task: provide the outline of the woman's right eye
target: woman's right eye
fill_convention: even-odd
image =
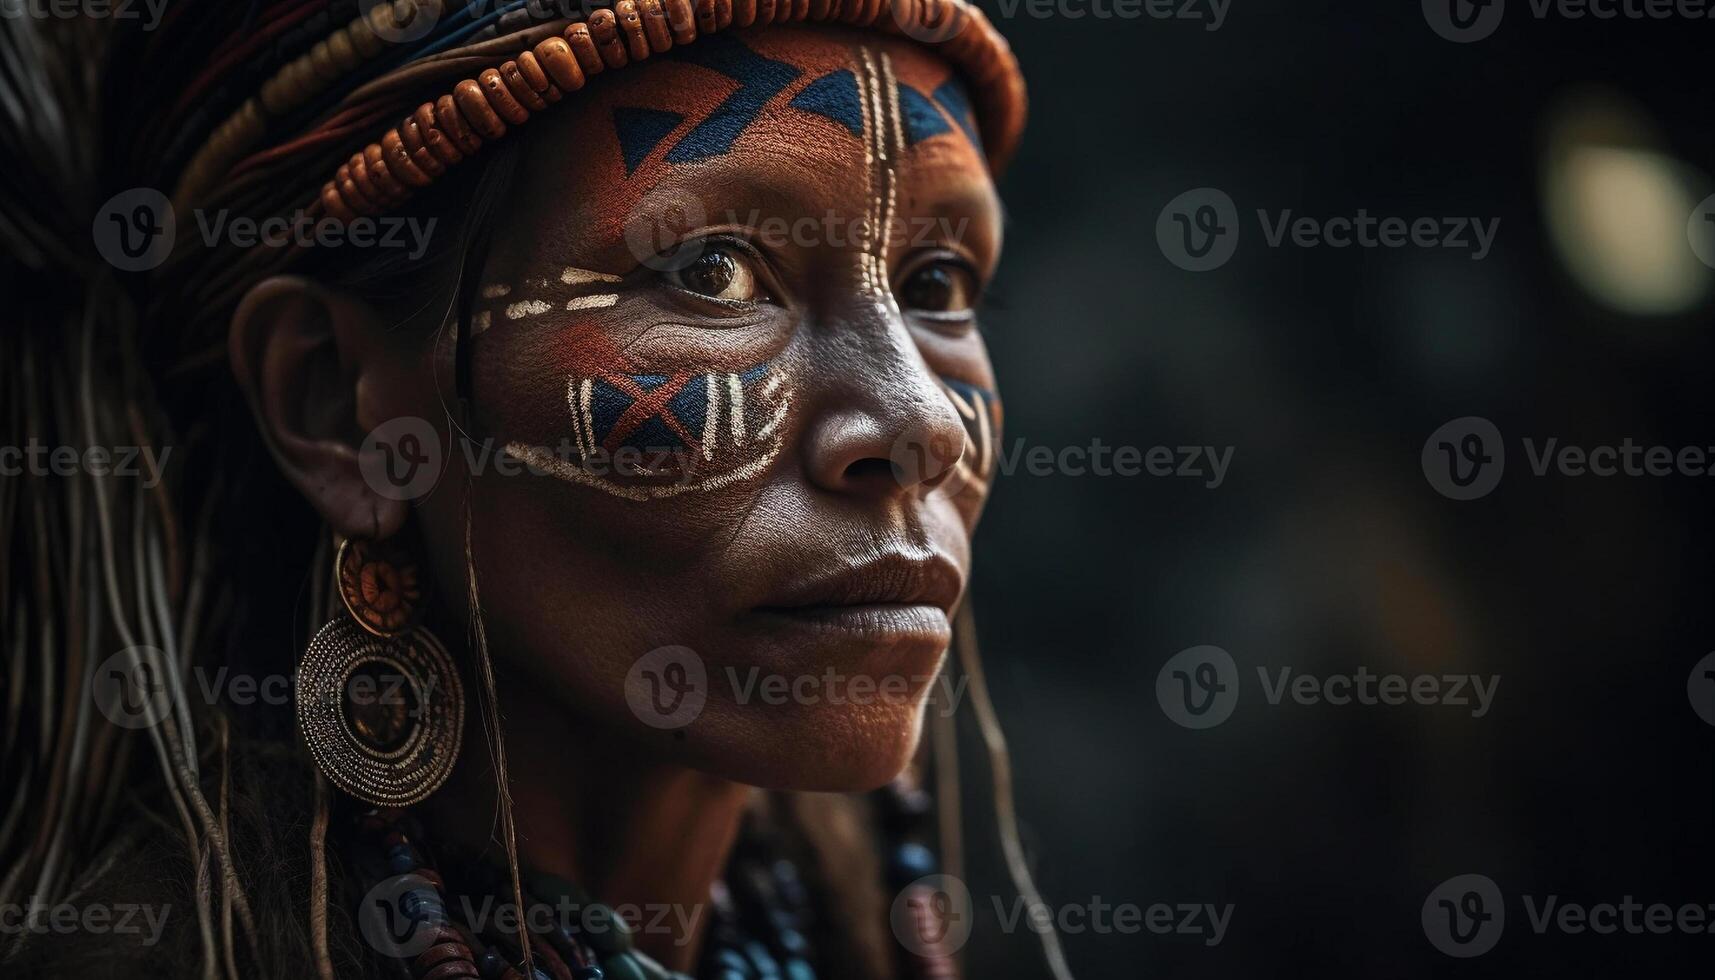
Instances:
[[[734,242],[715,240],[687,243],[683,248],[679,259],[662,275],[670,285],[704,297],[726,302],[751,303],[771,301],[762,285],[755,258],[748,250]]]

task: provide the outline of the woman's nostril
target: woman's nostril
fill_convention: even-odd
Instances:
[[[852,461],[845,469],[844,478],[848,485],[857,487],[899,482],[894,461],[885,458],[867,457]]]

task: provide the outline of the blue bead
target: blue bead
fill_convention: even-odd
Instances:
[[[777,938],[778,946],[790,956],[797,957],[807,956],[809,951],[809,945],[807,940],[801,932],[792,928],[783,928],[778,933]]]
[[[919,844],[909,842],[899,846],[894,852],[889,863],[889,878],[895,883],[895,887],[900,887],[922,877],[936,873],[937,863],[934,855],[929,849]]]
[[[573,970],[573,976],[574,980],[604,980],[604,974],[600,967],[594,966],[585,966]]]
[[[785,966],[785,980],[816,980],[816,975],[813,969],[804,959],[790,959]]]
[[[740,978],[754,977],[754,973],[748,961],[735,949],[720,949],[715,957],[717,968],[736,973]]]
[[[766,947],[761,942],[751,941],[745,944],[744,952],[755,970],[765,980],[771,980],[780,976],[780,968]]]

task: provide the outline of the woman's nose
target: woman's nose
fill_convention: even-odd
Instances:
[[[809,477],[819,487],[837,493],[881,496],[928,491],[943,482],[964,453],[967,436],[963,423],[893,304],[882,300],[858,300],[828,331],[820,331],[816,347],[810,423],[806,429],[804,450]]]

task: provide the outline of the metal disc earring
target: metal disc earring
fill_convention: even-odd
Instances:
[[[378,806],[405,807],[429,797],[449,776],[461,746],[464,723],[464,692],[455,663],[437,637],[417,623],[422,609],[416,562],[396,544],[347,538],[341,542],[334,560],[334,582],[346,612],[319,629],[297,667],[296,689],[298,729],[318,767],[330,782],[356,798]]]

